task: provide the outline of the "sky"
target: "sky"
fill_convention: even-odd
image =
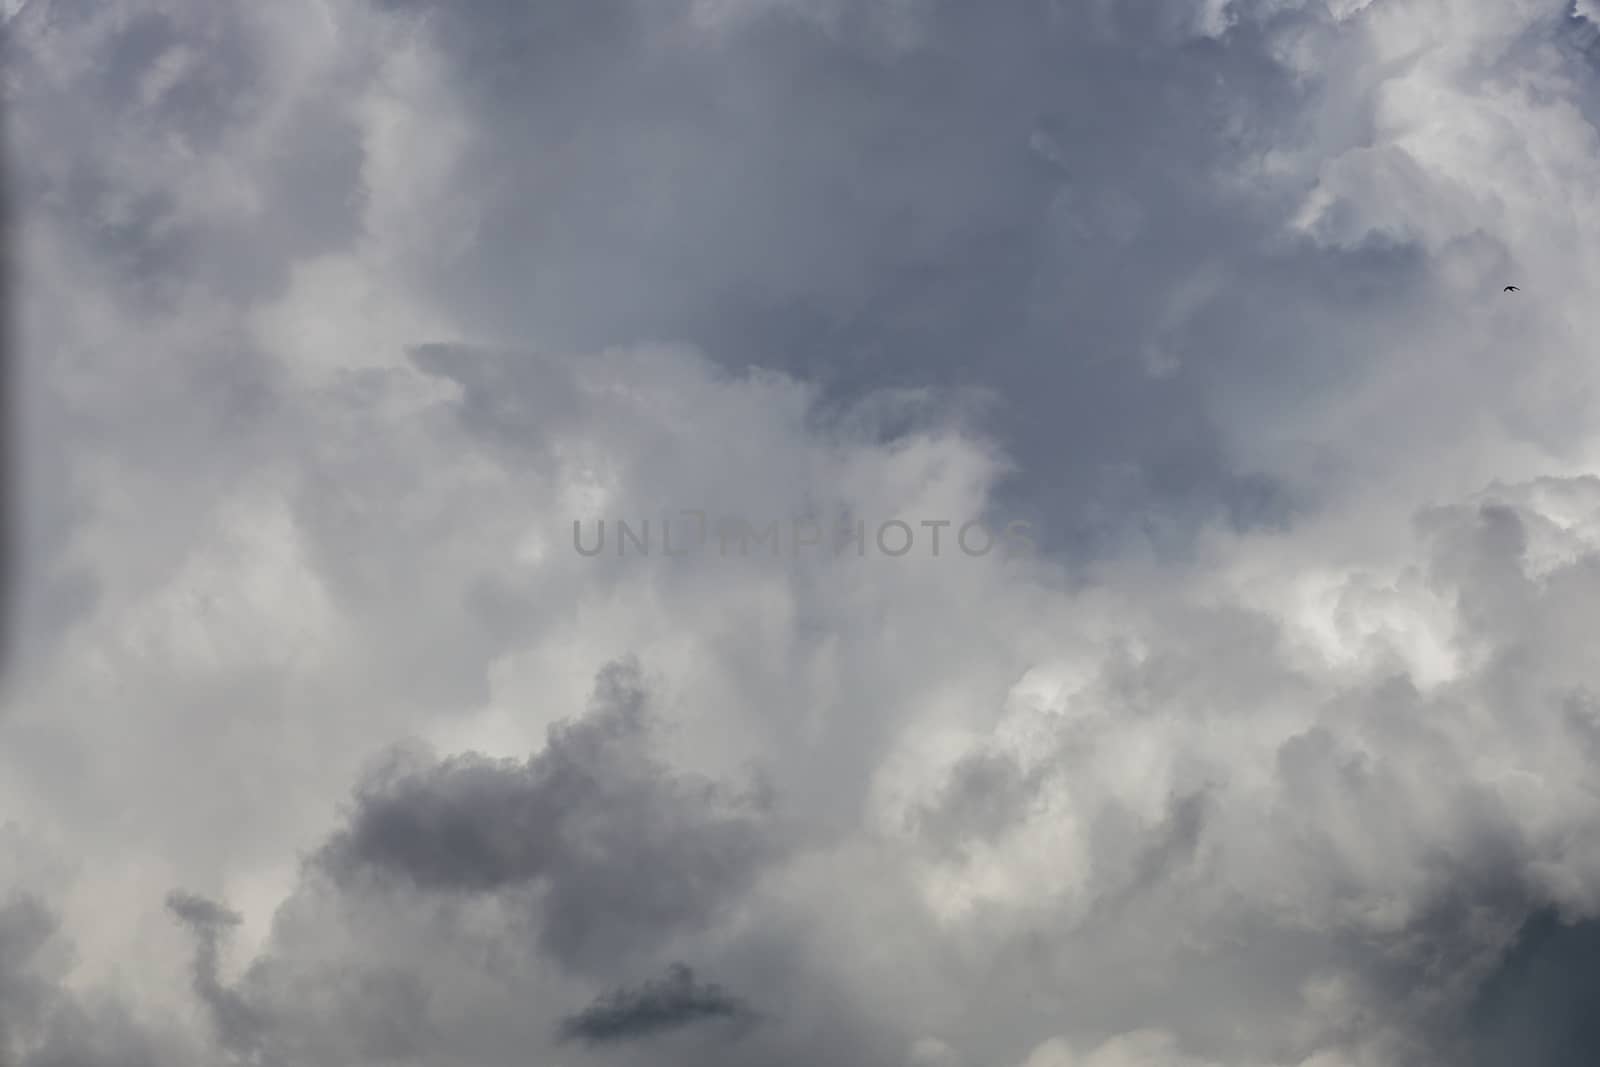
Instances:
[[[0,708],[0,1067],[677,1067],[1578,1067],[1600,1058],[1590,1003],[1600,970],[1600,448],[1600,7],[1592,0],[331,0],[6,0],[0,6],[9,232],[14,580]]]

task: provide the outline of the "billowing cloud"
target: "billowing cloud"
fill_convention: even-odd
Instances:
[[[1564,995],[1583,981],[1600,895],[1600,678],[1591,649],[1600,581],[1593,302],[1600,232],[1594,12],[1583,5],[1444,0],[971,4],[794,0],[206,5],[188,0],[32,0],[5,6],[7,161],[16,217],[19,620],[0,722],[0,1063],[514,1064],[1016,1065],[1020,1067],[1370,1067],[1589,1063],[1595,1042]],[[1021,522],[1038,552],[970,551],[961,530],[1003,539]]]

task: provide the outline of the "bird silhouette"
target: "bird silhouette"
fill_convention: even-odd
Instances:
[[[1509,285],[1504,287],[1503,292],[1516,292],[1520,291],[1518,287],[1513,285]]]

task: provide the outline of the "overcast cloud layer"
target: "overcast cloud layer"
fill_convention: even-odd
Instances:
[[[15,240],[20,587],[0,718],[0,1067],[749,1065],[811,1067],[1571,1067],[1600,1060],[1588,990],[1600,977],[1600,360],[1600,8],[1591,0],[286,0],[6,0],[1,48]],[[662,553],[659,522],[688,510],[765,522],[814,517],[821,545],[731,552]],[[1037,552],[953,548],[963,523],[1000,531],[1027,520]],[[654,523],[651,555],[617,552],[617,521]],[[884,521],[907,522],[914,548],[892,557],[875,537]],[[834,542],[843,515],[866,522],[863,550]]]

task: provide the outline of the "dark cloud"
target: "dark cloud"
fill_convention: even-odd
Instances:
[[[205,937],[216,937],[221,930],[238,924],[242,919],[238,914],[200,896],[180,891],[175,891],[167,897],[167,906],[178,918],[197,933]]]
[[[1468,1016],[1473,1067],[1572,1067],[1592,1063],[1600,1041],[1600,923],[1568,922],[1548,911],[1529,916],[1512,951],[1485,982]]]
[[[224,1047],[235,1051],[256,1048],[265,1020],[236,992],[220,980],[220,956],[222,940],[228,931],[240,923],[241,916],[199,895],[174,890],[166,899],[167,908],[197,937],[197,947],[192,969],[193,990],[208,1010]]]
[[[650,756],[646,695],[634,665],[623,663],[601,673],[592,709],[585,717],[552,729],[546,750],[523,763],[462,755],[417,768],[392,767],[361,788],[349,826],[329,841],[320,861],[345,884],[367,875],[401,879],[422,890],[483,892],[530,887],[539,891],[543,913],[543,943],[560,958],[573,963],[606,959],[661,939],[677,928],[701,925],[746,888],[783,845],[777,826],[758,799],[728,793],[713,784],[671,774]]]
[[[697,981],[692,969],[680,962],[670,966],[665,976],[636,987],[619,989],[603,996],[583,1010],[560,1021],[559,1036],[564,1041],[604,1044],[642,1040],[701,1023],[714,1021],[752,1023],[757,1015],[745,1002],[716,984]]]

